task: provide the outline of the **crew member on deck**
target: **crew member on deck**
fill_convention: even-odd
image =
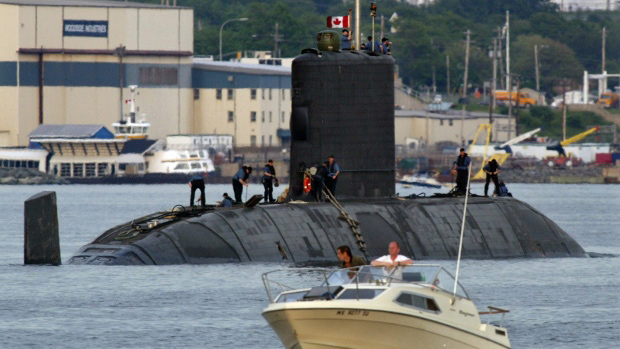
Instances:
[[[190,207],[195,207],[194,202],[195,194],[196,190],[200,189],[201,194],[199,198],[200,199],[202,208],[206,207],[205,206],[205,185],[202,172],[201,174],[197,174],[192,177],[188,183],[191,189],[190,202]]]
[[[233,176],[232,181],[235,198],[235,203],[239,204],[242,203],[242,198],[243,186],[248,186],[248,179],[251,172],[252,168],[247,166],[244,166]]]
[[[223,194],[223,200],[216,206],[221,207],[232,207],[233,205],[233,201],[231,197],[226,193]]]
[[[264,172],[262,180],[263,185],[265,190],[264,193],[264,197],[265,203],[269,202],[270,203],[274,203],[275,201],[273,197],[273,179],[275,178],[276,174],[272,159],[269,159],[267,164],[264,168]]]
[[[352,35],[350,31],[346,28],[342,30],[341,43],[341,50],[351,50],[352,45],[351,44],[352,39]]]
[[[334,155],[330,155],[328,159],[328,163],[327,170],[328,174],[325,180],[325,186],[329,191],[334,198],[335,196],[337,180],[340,173],[339,165],[335,161]]]
[[[497,195],[499,194],[499,184],[498,175],[502,170],[501,168],[495,159],[493,159],[488,162],[488,164],[483,167],[483,170],[486,174],[486,181],[484,189],[484,197],[488,196],[488,189],[490,181],[492,180],[495,186],[494,192],[493,193]]]
[[[452,168],[453,174],[455,171],[457,175],[456,182],[457,189],[460,194],[465,194],[467,189],[468,173],[468,168],[471,162],[471,160],[465,152],[465,148],[460,148],[460,153],[456,160],[453,164],[453,170]]]

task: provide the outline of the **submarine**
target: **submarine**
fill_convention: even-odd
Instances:
[[[349,245],[355,255],[362,255],[369,260],[386,254],[389,241],[400,243],[402,253],[416,260],[457,259],[464,196],[398,197],[395,192],[394,60],[391,56],[360,50],[340,50],[339,33],[327,30],[317,35],[318,49],[304,49],[292,64],[292,99],[289,191],[284,203],[256,206],[261,196],[251,199],[243,205],[230,208],[211,207],[199,208],[180,207],[176,210],[153,213],[109,229],[69,259],[68,264],[141,265],[201,264],[236,262],[282,262],[312,264],[335,263],[337,246]],[[509,258],[586,257],[586,252],[574,239],[551,220],[526,203],[511,197],[474,197],[469,198],[464,234],[462,257],[480,259]],[[311,169],[332,154],[341,168],[334,199],[327,202],[317,202],[304,191],[304,181]]]

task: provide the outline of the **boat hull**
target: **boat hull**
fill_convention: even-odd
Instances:
[[[472,329],[460,329],[445,323],[430,320],[426,318],[385,311],[366,309],[331,309],[284,309],[262,312],[265,318],[276,333],[286,348],[426,348],[510,348],[508,337],[502,342],[492,340],[484,336],[485,332],[481,330],[477,335]]]

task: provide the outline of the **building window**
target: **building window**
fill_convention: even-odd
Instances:
[[[272,111],[270,111],[269,114],[269,121],[271,124],[272,120]]]
[[[266,89],[262,89],[262,99],[265,100],[266,93]]]
[[[234,115],[233,111],[228,111],[228,122],[233,122],[234,120]]]
[[[192,91],[194,91],[194,100],[198,100],[200,97],[200,90],[197,88],[196,88]]]
[[[453,126],[453,119],[449,119],[449,126]]]
[[[281,120],[284,124],[285,120],[285,112],[282,112],[281,115]]]
[[[216,99],[221,100],[222,98],[222,89],[216,89]]]
[[[443,121],[445,120],[441,119],[440,120],[440,126],[443,126],[444,122]]]
[[[164,86],[169,86],[178,85],[178,68],[149,67],[141,67],[139,70],[139,86],[151,86],[155,85]]]
[[[269,89],[269,100],[272,100],[272,89]]]
[[[285,100],[285,94],[286,90],[284,89],[283,88],[281,92],[282,100]]]
[[[60,176],[63,177],[71,177],[71,164],[69,163],[61,163],[61,169]]]
[[[255,147],[256,146],[257,138],[255,135],[252,135],[250,138],[250,142],[252,147]]]
[[[257,90],[255,89],[251,89],[251,98],[252,100],[256,100],[257,94]]]
[[[263,136],[265,135],[261,136],[261,146],[264,147],[265,145],[265,136]]]
[[[261,119],[264,124],[265,120],[265,113],[263,110],[261,114],[261,116],[262,114]]]
[[[228,89],[227,92],[227,98],[228,100],[232,100],[233,98],[233,89]]]
[[[96,175],[96,164],[94,163],[86,163],[85,166],[85,171],[86,177],[95,177]]]
[[[103,176],[107,174],[106,171],[107,173],[108,164],[106,163],[98,163],[97,166],[97,175],[99,176]]]
[[[272,135],[269,135],[269,146],[272,146]]]
[[[74,163],[73,166],[73,177],[83,177],[84,173],[84,164],[82,163]]]
[[[250,121],[252,122],[256,122],[256,112],[254,111],[251,112]]]

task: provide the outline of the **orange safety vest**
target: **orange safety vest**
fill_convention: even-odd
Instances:
[[[304,184],[303,189],[305,194],[309,194],[311,190],[311,179],[309,177],[305,177],[304,180]]]

